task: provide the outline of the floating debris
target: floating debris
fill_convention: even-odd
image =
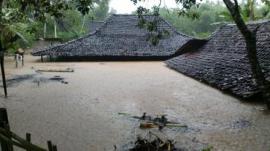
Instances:
[[[137,140],[135,142],[135,146],[132,148],[128,150],[131,151],[184,151],[184,149],[179,149],[175,147],[175,141],[167,139],[168,140],[164,140],[159,137],[153,133],[151,132],[149,132],[148,138],[145,138],[137,137]]]
[[[34,78],[35,74],[27,74],[25,75],[17,75],[10,79],[8,79],[6,80],[8,88],[9,87],[10,87],[20,83]],[[2,84],[0,87],[3,87]]]
[[[55,76],[51,78],[48,79],[51,80],[56,81],[60,81],[64,80],[64,78],[59,76]]]
[[[37,83],[38,85],[39,86],[41,82],[44,82],[55,81],[59,82],[63,84],[68,84],[68,82],[63,80],[65,79],[64,78],[60,76],[56,75],[56,76],[49,78],[36,78],[33,82]]]
[[[187,128],[187,125],[183,125],[179,123],[170,121],[166,118],[166,115],[160,115],[154,118],[148,115],[146,114],[148,113],[143,113],[143,115],[141,116],[133,116],[127,113],[117,113],[120,115],[128,116],[132,118],[139,119],[141,121],[140,126],[141,129],[158,128],[161,130],[165,127],[176,127]]]
[[[39,72],[74,72],[74,69],[70,68],[66,68],[64,69],[37,69],[34,71]]]
[[[66,79],[60,76],[56,75],[57,76],[54,76],[50,78],[38,76],[34,77],[33,81],[32,82],[37,84],[39,87],[41,83],[55,82],[59,82],[63,84],[68,84],[68,82],[63,79]]]
[[[234,121],[231,126],[231,127],[235,129],[239,129],[246,128],[251,126],[251,122],[247,120],[241,119],[240,120]]]
[[[68,83],[67,81],[61,81],[61,83],[65,84],[69,84]]]

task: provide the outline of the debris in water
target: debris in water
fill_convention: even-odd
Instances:
[[[17,75],[12,78],[8,79],[7,80],[7,86],[9,87],[16,86],[22,82],[29,80],[33,80],[32,82],[37,84],[38,86],[39,87],[41,83],[45,83],[51,81],[58,81],[62,83],[63,84],[68,84],[68,82],[64,80],[64,78],[59,76],[55,76],[50,78],[39,76],[41,75],[35,74],[26,74],[24,75]],[[3,87],[1,84],[0,87]],[[0,83],[2,83],[1,81]]]
[[[69,83],[65,81],[61,81],[61,83],[66,84],[67,84]]]
[[[60,76],[55,76],[51,78],[48,79],[54,81],[58,81],[62,83],[63,84],[68,84],[68,82],[63,80],[65,79],[64,78]]]
[[[241,119],[240,120],[234,121],[232,124],[232,128],[237,129],[246,128],[251,126],[251,122],[247,120]]]
[[[143,129],[156,128],[158,128],[156,127],[158,126],[153,123],[145,122],[147,123],[140,123],[140,128]]]
[[[37,69],[34,71],[39,72],[74,72],[74,69],[70,68],[66,68],[64,69]]]
[[[183,149],[177,149],[175,146],[175,142],[172,140],[163,140],[156,135],[151,132],[149,132],[148,138],[144,138],[138,137],[133,148],[129,149],[131,151],[183,151]]]
[[[33,78],[34,78],[35,75],[33,74],[28,74],[24,75],[17,75],[10,79],[5,80],[7,81],[7,86],[10,87],[16,85],[14,84],[18,84],[24,81],[29,80]],[[2,84],[1,87],[3,87]]]
[[[117,113],[120,115],[128,116],[132,118],[139,119],[141,121],[140,126],[141,129],[158,128],[161,130],[165,127],[178,127],[187,128],[187,125],[183,125],[176,122],[169,121],[166,117],[166,115],[161,115],[154,118],[150,116],[145,113],[143,113],[143,115],[139,117],[140,116],[133,116],[127,113]]]
[[[59,76],[55,76],[51,78],[50,79],[50,80],[61,81],[65,78]]]
[[[68,82],[63,80],[65,79],[64,78],[60,76],[55,76],[50,78],[38,77],[33,80],[33,81],[35,84],[36,82],[39,87],[42,82],[44,83],[48,82],[53,81],[59,82],[63,84],[68,84]]]

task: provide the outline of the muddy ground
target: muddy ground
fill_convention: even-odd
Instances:
[[[214,150],[237,151],[270,151],[270,114],[264,110],[264,105],[247,103],[222,93],[217,90],[167,68],[163,62],[101,62],[39,63],[37,58],[26,56],[26,66],[16,69],[12,58],[6,58],[8,79],[26,77],[22,80],[16,81],[9,80],[9,97],[5,99],[1,88],[0,95],[1,107],[7,107],[12,130],[24,137],[26,132],[32,133],[33,142],[45,147],[47,140],[52,140],[58,147],[59,151],[87,151],[114,150],[115,146],[119,150],[124,150],[129,148],[138,135],[145,135],[147,131],[138,128],[140,123],[136,120],[117,113],[128,113],[132,115],[142,115],[143,111],[151,115],[166,114],[168,119],[187,125],[189,128],[164,128],[161,132],[157,129],[151,129],[154,133],[174,139],[179,147],[189,150],[200,150],[208,146],[213,146]],[[74,73],[37,73],[33,70],[41,68],[74,68]],[[57,75],[63,80],[50,80]]]

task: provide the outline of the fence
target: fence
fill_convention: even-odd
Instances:
[[[26,133],[26,139],[22,138],[16,134],[11,131],[10,128],[8,120],[7,110],[4,108],[0,108],[0,136],[1,150],[4,151],[13,151],[15,146],[25,150],[26,151],[57,151],[57,146],[55,145],[50,141],[47,142],[48,148],[49,149],[45,149],[43,148],[38,146],[31,143],[31,135],[30,133]]]

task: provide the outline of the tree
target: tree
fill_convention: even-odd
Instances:
[[[241,33],[243,35],[246,45],[247,57],[249,62],[251,66],[252,75],[255,81],[262,93],[263,98],[265,102],[266,102],[269,109],[270,109],[270,88],[269,83],[266,79],[263,72],[257,56],[256,32],[259,27],[254,30],[249,29],[242,16],[241,17],[240,7],[238,3],[238,0],[223,0],[223,1],[231,15],[233,20]],[[182,8],[181,8],[179,13],[182,15],[189,15],[188,12],[193,6],[197,6],[196,0],[175,0],[177,4],[181,4]],[[153,26],[153,22],[156,20],[152,21],[147,21],[143,19],[143,14],[145,13],[149,13],[149,11],[143,7],[139,7],[137,11],[139,19],[140,19],[139,24],[143,22],[147,29],[149,29],[149,26]],[[154,7],[153,14],[155,15],[159,15],[159,7]],[[144,1],[142,0],[131,0],[135,4],[139,1]],[[269,1],[268,0],[264,0],[265,3],[269,5]],[[254,0],[249,0],[252,1],[250,5],[254,4]],[[161,2],[163,0],[159,0],[161,4]]]
[[[254,20],[255,19],[255,15],[254,10],[255,0],[248,0],[247,5],[248,14],[249,20]]]
[[[4,64],[4,52],[8,49],[9,43],[13,43],[19,39],[24,39],[24,37],[17,31],[10,28],[11,27],[26,23],[32,24],[34,22],[39,21],[43,21],[47,18],[44,16],[48,15],[57,18],[61,17],[64,10],[70,9],[69,4],[68,6],[68,1],[64,0],[0,0],[0,58],[2,78],[4,88],[5,96],[7,96],[6,81],[5,77]],[[82,14],[86,14],[90,11],[91,7],[95,2],[94,0],[76,0],[77,4],[76,7]]]
[[[250,64],[251,64],[251,70],[254,78],[257,84],[261,90],[263,94],[262,95],[267,104],[268,108],[270,108],[270,87],[268,81],[266,80],[257,56],[257,51],[256,36],[257,28],[254,30],[253,31],[249,29],[242,18],[240,14],[239,7],[237,0],[234,0],[234,3],[229,0],[223,0],[225,4],[230,12],[238,28],[242,34],[245,40],[246,45],[246,49],[248,54],[247,56]]]
[[[217,28],[224,24],[224,22],[232,21],[231,17],[226,7],[222,5],[213,3],[211,2],[207,2],[200,4],[200,7],[194,7],[189,11],[195,12],[197,13],[199,17],[195,19],[193,19],[187,16],[183,16],[179,17],[179,9],[177,8],[172,9],[164,8],[160,8],[159,12],[161,16],[169,22],[179,31],[188,35],[195,37],[201,38],[205,38],[212,34]]]
[[[93,15],[96,21],[97,20],[103,20],[107,17],[109,10],[109,4],[110,0],[101,0],[97,3],[100,4],[94,9],[93,10]]]

